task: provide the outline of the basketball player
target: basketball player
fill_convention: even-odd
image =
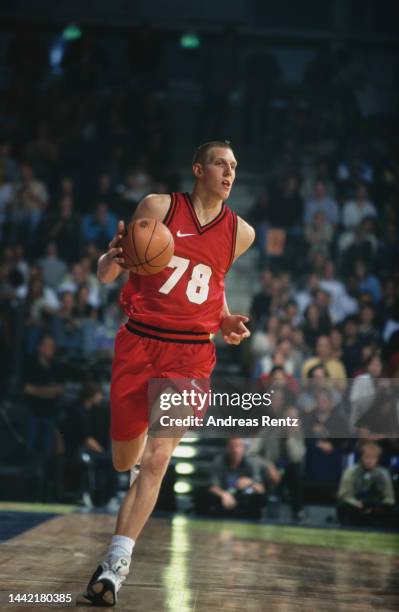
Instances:
[[[220,329],[226,343],[237,345],[249,335],[246,316],[230,314],[224,294],[224,278],[232,263],[249,248],[255,238],[254,230],[225,205],[235,180],[237,161],[228,142],[213,141],[200,146],[195,153],[192,165],[195,183],[191,194],[148,195],[140,203],[133,218],[154,218],[164,223],[173,235],[175,243],[174,255],[168,266],[158,274],[147,276],[131,274],[121,293],[121,303],[129,321],[119,329],[116,337],[111,386],[111,432],[114,469],[124,472],[132,469],[141,457],[140,472],[124,498],[119,511],[115,532],[105,558],[94,573],[88,585],[85,597],[96,605],[105,606],[114,605],[119,590],[128,573],[134,545],[153,509],[171,456],[181,438],[146,437],[148,421],[147,389],[150,378],[166,378],[209,379],[215,364],[215,347],[209,336]],[[108,251],[98,260],[98,276],[101,282],[110,283],[122,273],[123,255],[118,243],[125,230],[123,222],[118,223],[118,233],[111,242]]]

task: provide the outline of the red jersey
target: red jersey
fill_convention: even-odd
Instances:
[[[200,342],[209,341],[209,334],[218,330],[220,324],[224,300],[224,278],[232,263],[234,257],[237,228],[237,215],[223,203],[219,214],[210,222],[202,226],[199,221],[189,194],[172,193],[170,207],[163,221],[173,235],[175,244],[174,256],[168,266],[162,271],[154,275],[147,276],[130,273],[129,279],[121,291],[120,302],[133,330],[141,335],[160,340],[174,340],[178,342]]]

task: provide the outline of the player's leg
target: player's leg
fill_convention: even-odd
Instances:
[[[112,442],[112,453],[113,463],[115,470],[122,472],[128,471],[140,461],[143,451],[146,438],[146,430],[137,437],[131,440],[124,440],[120,441],[114,440]]]
[[[149,517],[155,505],[159,492],[162,481],[174,450],[181,438],[155,438],[149,437],[146,443],[141,463],[140,473],[135,483],[134,491],[129,492],[127,498],[134,495],[135,498],[133,504],[126,504],[124,511],[119,513],[116,530],[116,534],[130,538],[134,541],[136,540]]]
[[[94,573],[88,584],[86,596],[96,606],[115,606],[117,593],[129,572],[132,553],[135,541],[148,519],[156,503],[162,481],[174,449],[182,438],[148,438],[142,456],[140,473],[123,500],[118,515],[116,530],[106,557]]]

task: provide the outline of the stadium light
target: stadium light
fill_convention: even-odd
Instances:
[[[175,449],[173,453],[173,457],[180,458],[186,458],[184,459],[192,458],[196,456],[198,452],[197,449],[191,446],[186,445],[182,446],[180,445],[175,448]]]
[[[185,475],[189,475],[195,472],[195,468],[192,464],[185,462],[178,462],[175,466],[175,470],[177,474]]]
[[[191,484],[187,482],[183,481],[177,481],[174,486],[174,489],[175,493],[180,494],[186,494],[190,492],[191,492],[192,488]]]

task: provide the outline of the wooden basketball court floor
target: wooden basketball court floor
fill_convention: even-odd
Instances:
[[[146,612],[274,611],[279,612],[306,611],[393,611],[399,609],[399,536],[395,534],[269,526],[226,521],[222,522],[190,519],[183,516],[170,518],[151,518],[136,546],[131,572],[120,593],[116,610]],[[49,606],[38,604],[26,606],[8,603],[9,593],[72,593],[73,606],[81,609],[104,610],[85,603],[80,596],[88,579],[105,550],[115,523],[114,515],[70,513],[53,517],[32,528],[0,544],[0,610],[50,610]]]

